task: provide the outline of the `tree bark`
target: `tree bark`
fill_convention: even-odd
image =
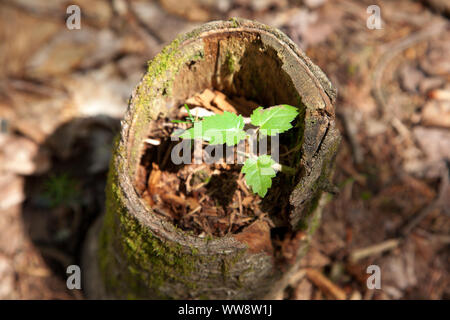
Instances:
[[[271,298],[284,287],[305,253],[311,237],[320,220],[320,202],[322,191],[329,187],[340,137],[335,125],[334,103],[336,91],[321,70],[311,62],[297,46],[280,31],[252,21],[237,19],[206,24],[176,39],[149,63],[148,70],[132,95],[118,141],[114,147],[107,187],[106,213],[89,232],[84,252],[85,288],[89,298],[153,298],[238,299]],[[298,131],[299,156],[297,165],[298,171],[289,196],[291,207],[288,226],[294,235],[289,245],[292,249],[292,257],[281,263],[274,258],[275,254],[266,248],[270,238],[270,229],[254,224],[240,233],[219,238],[200,238],[178,228],[158,215],[139,198],[133,184],[151,121],[161,116],[171,117],[173,111],[189,97],[206,88],[214,88],[232,95],[242,96],[266,105],[291,104],[300,108],[301,127]]]

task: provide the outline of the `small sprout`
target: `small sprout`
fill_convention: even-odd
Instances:
[[[81,197],[79,182],[74,178],[65,173],[58,175],[52,175],[43,183],[44,191],[43,195],[46,200],[48,200],[51,207],[57,207],[61,205],[70,206],[70,205],[79,201]]]
[[[276,173],[272,166],[276,163],[269,155],[261,155],[256,159],[250,158],[246,160],[242,168],[241,172],[245,174],[245,179],[247,184],[252,187],[252,191],[263,197],[266,195],[267,191],[272,185],[272,178],[276,176]]]
[[[246,137],[246,133],[243,129],[244,127],[244,121],[241,115],[237,116],[236,114],[225,111],[223,114],[218,114],[204,118],[202,121],[194,122],[194,126],[181,135],[181,138],[188,139],[201,139],[207,141],[211,144],[225,144],[229,146],[232,146],[237,144]]]
[[[187,104],[184,104],[185,109],[187,110],[188,116],[188,121],[178,120],[173,120],[170,122],[177,123],[194,123],[195,121],[195,119],[191,113],[191,112]]]
[[[190,121],[176,120],[171,120],[172,123],[190,123]]]
[[[186,109],[193,127],[183,132],[180,137],[184,139],[200,139],[206,141],[211,144],[225,144],[232,147],[248,136],[244,130],[244,121],[243,116],[228,112],[205,117],[200,121],[193,118],[187,105],[185,104]],[[272,178],[276,176],[276,171],[290,172],[294,169],[281,165],[273,160],[270,155],[263,155],[257,156],[245,154],[247,158],[241,170],[245,175],[245,181],[252,189],[256,193],[262,197],[266,196],[267,190],[272,186]],[[250,123],[255,126],[261,135],[273,136],[287,131],[292,128],[291,122],[297,117],[298,113],[297,108],[287,105],[280,105],[265,109],[261,107],[254,110],[250,118]]]
[[[184,104],[184,106],[187,111],[189,120],[192,122],[195,122],[195,120],[191,113],[189,108],[187,104]]]

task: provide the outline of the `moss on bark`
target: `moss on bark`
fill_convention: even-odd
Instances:
[[[122,130],[115,146],[108,179],[106,209],[101,231],[92,254],[98,258],[93,262],[100,274],[105,293],[95,298],[107,297],[140,299],[151,298],[245,299],[266,297],[283,286],[288,274],[284,272],[297,266],[320,219],[320,212],[317,208],[323,190],[329,182],[340,137],[335,129],[333,103],[336,93],[326,77],[287,37],[277,30],[248,20],[234,19],[229,21],[209,23],[185,35],[181,35],[149,63],[147,71],[131,97],[128,111],[122,123]],[[231,235],[221,238],[214,237],[202,239],[178,228],[154,213],[137,195],[133,183],[142,150],[142,146],[152,120],[162,116],[170,117],[171,112],[191,94],[207,87],[218,88],[232,94],[246,95],[250,98],[259,97],[264,105],[285,103],[297,105],[301,113],[300,123],[297,127],[297,140],[300,145],[297,167],[299,171],[292,183],[291,206],[291,228],[294,233],[299,227],[307,231],[307,237],[299,241],[295,264],[282,266],[276,265],[274,257],[263,251],[256,252]]]

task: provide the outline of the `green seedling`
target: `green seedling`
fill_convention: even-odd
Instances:
[[[188,112],[188,121],[194,125],[179,136],[184,139],[200,139],[214,145],[223,144],[230,146],[236,145],[242,140],[249,136],[244,130],[244,118],[240,115],[228,112],[205,117],[201,120],[195,119],[191,114],[186,104],[185,107]],[[245,176],[246,184],[251,187],[252,191],[263,197],[265,196],[272,183],[272,179],[278,171],[288,172],[294,169],[279,164],[273,160],[270,155],[261,155],[257,156],[245,153],[246,159],[241,171]],[[250,123],[257,128],[255,133],[259,132],[260,136],[273,136],[287,131],[292,128],[291,122],[297,117],[298,113],[297,108],[287,105],[279,105],[266,109],[260,107],[254,110],[250,118]]]
[[[170,122],[177,123],[194,123],[196,120],[193,116],[187,104],[184,104],[184,106],[187,111],[188,115],[188,119],[186,120],[173,120]]]

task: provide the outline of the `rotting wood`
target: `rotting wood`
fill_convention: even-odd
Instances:
[[[302,51],[280,31],[252,21],[233,19],[229,21],[211,22],[177,38],[150,63],[146,74],[132,95],[128,110],[122,123],[121,134],[115,146],[108,179],[106,213],[89,233],[84,252],[85,288],[89,298],[147,298],[246,299],[272,297],[288,283],[288,277],[296,272],[301,258],[306,252],[309,241],[320,220],[320,206],[322,191],[329,186],[340,137],[335,125],[334,103],[336,91],[321,70],[310,61]],[[160,117],[172,117],[171,112],[189,97],[206,89],[214,89],[268,106],[283,103],[297,106],[301,112],[293,146],[302,144],[292,159],[297,172],[291,183],[286,183],[284,193],[269,193],[265,200],[289,199],[290,213],[286,227],[288,237],[281,242],[290,249],[289,259],[277,259],[277,248],[271,241],[271,230],[265,219],[259,220],[240,234],[217,237],[197,236],[177,228],[164,217],[153,212],[153,208],[140,199],[134,183],[136,175],[140,174],[139,165],[151,122]],[[250,115],[252,104],[245,109],[237,111],[245,116]],[[244,194],[244,200],[248,195],[245,186],[240,186]]]

